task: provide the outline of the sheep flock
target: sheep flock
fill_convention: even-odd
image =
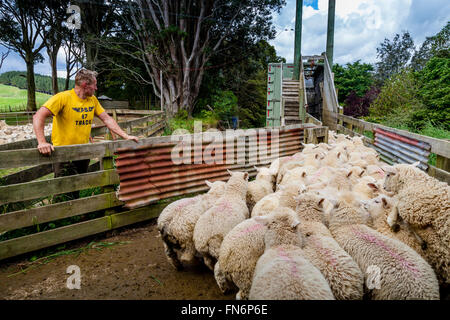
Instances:
[[[378,300],[416,299],[437,300],[448,293],[450,286],[450,188],[446,183],[440,182],[413,165],[399,164],[392,166],[382,163],[376,151],[364,145],[362,138],[348,136],[330,131],[328,143],[304,144],[301,152],[274,160],[269,167],[256,168],[258,172],[255,179],[249,182],[247,172],[231,172],[228,182],[206,182],[210,189],[207,193],[191,198],[186,198],[173,202],[162,211],[158,219],[158,227],[169,262],[177,269],[204,264],[213,272],[218,286],[223,293],[236,293],[236,299],[353,300],[369,299]]]

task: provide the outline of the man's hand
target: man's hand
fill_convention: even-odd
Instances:
[[[135,136],[128,135],[124,138],[127,140],[132,140],[136,142],[137,144],[139,139],[137,136]]]
[[[54,146],[51,144],[46,142],[44,143],[39,143],[37,147],[39,152],[44,155],[50,155],[53,150],[54,152]]]

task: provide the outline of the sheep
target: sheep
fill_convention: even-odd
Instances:
[[[244,221],[236,226],[225,236],[220,249],[219,258],[215,266],[214,275],[219,288],[225,293],[237,287],[239,290],[236,295],[236,300],[246,300],[248,297],[253,277],[254,269],[259,258],[264,252],[264,236],[267,229],[266,226],[256,221],[254,217]],[[289,208],[278,207],[273,211],[290,210]]]
[[[359,200],[367,200],[372,199],[376,197],[381,193],[383,192],[381,185],[377,182],[375,178],[368,176],[364,176],[353,186],[352,191],[355,197]]]
[[[368,213],[360,211],[344,202],[341,202],[331,210],[328,223],[330,232],[339,244],[357,263],[362,271],[367,272],[367,281],[374,276],[376,280],[373,287],[367,284],[367,289],[373,289],[369,293],[372,299],[439,299],[439,284],[433,269],[419,254],[405,244],[398,240],[389,238],[366,225],[368,218]]]
[[[217,181],[213,183],[205,181],[210,189],[208,193],[191,198],[182,199],[171,203],[162,211],[158,219],[157,226],[162,238],[167,258],[170,263],[177,269],[183,268],[183,265],[194,263],[195,250],[192,237],[195,224],[198,219],[217,199],[221,195],[225,189],[225,182],[221,181]]]
[[[280,183],[278,184],[277,188],[278,190],[280,185],[286,185],[292,183],[306,184],[306,178],[308,170],[302,167],[297,167],[295,168],[290,170],[285,173]]]
[[[301,190],[305,189],[305,185],[295,183],[291,183],[287,185],[280,186],[280,190],[272,194],[266,196],[257,203],[254,207],[251,213],[251,217],[260,216],[268,214],[272,211],[279,207],[287,207],[293,209],[297,206],[294,197],[298,195]]]
[[[301,235],[298,229],[299,221],[295,214],[289,210],[285,212],[274,212],[267,216],[254,218],[256,221],[264,224],[267,228],[264,239],[265,247],[264,253],[258,260],[255,269],[252,283],[249,295],[249,299],[253,300],[260,299],[280,300],[284,299],[309,300],[334,300],[333,294],[326,280],[319,270],[310,263],[304,256],[301,248],[302,244],[302,240]]]
[[[198,220],[195,226],[193,236],[195,248],[203,257],[206,266],[213,271],[215,262],[219,256],[219,250],[224,237],[235,226],[249,217],[249,212],[245,202],[248,185],[248,172],[230,172],[231,176],[225,186],[225,190],[222,195],[211,208],[206,211]]]
[[[450,279],[450,188],[446,183],[440,182],[427,174],[413,165],[399,164],[390,167],[385,167],[386,173],[384,184],[384,189],[393,194],[397,204],[397,210],[391,212],[387,219],[388,224],[393,228],[396,226],[398,217],[400,217],[413,228],[417,233],[427,244],[427,248],[426,252],[428,259],[436,270],[441,284],[450,285]]]
[[[255,167],[258,173],[254,181],[249,182],[248,187],[246,198],[246,203],[250,213],[251,212],[255,204],[265,196],[269,194],[273,193],[273,189],[275,181],[275,177],[272,173],[269,168],[259,168]]]
[[[339,300],[355,300],[362,299],[363,295],[364,278],[363,274],[356,263],[350,255],[342,249],[339,245],[333,238],[330,232],[323,223],[324,219],[324,205],[325,199],[317,196],[311,193],[303,193],[296,198],[298,202],[296,210],[298,217],[302,222],[299,226],[300,230],[304,236],[305,244],[303,249],[304,255],[314,266],[320,270],[327,280],[335,297]]]
[[[394,232],[387,223],[387,218],[391,211],[397,209],[393,199],[385,195],[380,195],[374,199],[361,201],[363,205],[361,206],[372,216],[373,228],[379,232],[389,237],[398,239],[413,249],[418,253],[427,261],[426,252],[425,254],[426,244],[414,231],[409,224],[403,222],[400,228]]]
[[[324,166],[328,166],[336,168],[340,167],[345,163],[349,160],[348,159],[346,153],[341,152],[338,148],[335,148],[327,153],[325,157],[321,160],[321,165]]]

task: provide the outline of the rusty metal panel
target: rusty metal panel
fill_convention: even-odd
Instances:
[[[178,142],[158,142],[132,149],[117,149],[116,167],[120,180],[120,188],[118,194],[118,199],[126,203],[126,207],[133,208],[144,206],[161,199],[208,190],[205,180],[213,182],[218,180],[227,181],[229,177],[227,170],[233,170],[248,171],[251,178],[257,174],[254,166],[268,166],[274,159],[284,156],[289,156],[301,151],[303,139],[303,126],[279,127],[278,135],[272,137],[270,128],[260,129],[253,131],[245,131],[245,143],[238,142],[237,137],[213,142],[204,141],[194,145],[194,135],[190,135],[190,143],[184,145],[191,149],[176,160],[183,160],[176,164],[172,158],[172,153]],[[226,154],[227,150],[233,153],[235,161],[227,164]],[[279,142],[278,152],[272,153],[272,142]],[[200,154],[202,158],[201,163],[195,162]],[[212,148],[219,145],[223,143],[222,148]],[[204,150],[211,150],[210,154],[206,154]]]
[[[374,141],[374,147],[382,156],[383,160],[393,163],[406,163],[411,164],[420,161],[419,168],[426,171],[428,168],[428,160],[430,153],[431,146],[427,143],[409,138],[390,131],[378,128],[374,128],[374,132],[375,136]]]

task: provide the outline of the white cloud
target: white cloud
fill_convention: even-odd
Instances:
[[[353,62],[359,59],[368,63],[374,63],[376,59],[376,49],[385,38],[392,39],[396,33],[400,33],[405,30],[409,30],[417,46],[424,41],[426,36],[434,35],[446,24],[450,16],[450,2],[443,0],[336,0],[335,17],[334,52],[334,62],[344,64],[348,62]],[[302,43],[302,55],[320,54],[325,51],[328,14],[328,0],[318,0],[318,11],[309,6],[303,6]],[[286,58],[287,62],[292,62],[294,53],[294,31],[287,35],[283,32],[274,40],[269,42],[276,47],[277,54]],[[295,21],[295,0],[288,0],[287,5],[276,18],[277,24],[281,25],[283,21]],[[294,28],[296,24],[291,22],[290,26]]]

